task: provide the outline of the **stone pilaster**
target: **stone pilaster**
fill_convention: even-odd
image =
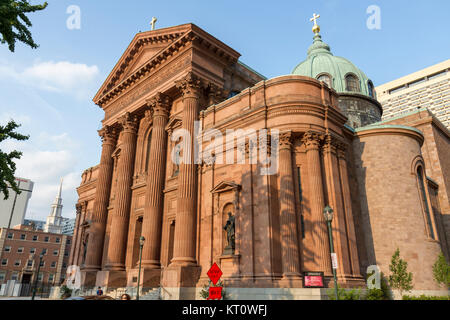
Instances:
[[[199,104],[202,92],[202,82],[191,71],[186,77],[177,83],[177,87],[181,90],[183,97],[182,129],[189,133],[190,136],[183,138],[190,139],[190,147],[183,150],[183,158],[179,168],[178,183],[178,193],[177,210],[175,230],[174,251],[173,258],[171,263],[174,265],[188,266],[197,264],[196,257],[196,211],[197,189],[197,178],[194,149],[194,141],[195,137],[194,122],[198,120]],[[189,145],[185,143],[185,147]]]
[[[120,120],[123,129],[121,139],[119,161],[117,171],[117,186],[115,203],[111,225],[111,230],[109,238],[107,269],[112,270],[125,270],[125,259],[127,236],[129,218],[131,201],[131,191],[136,143],[137,118],[129,113],[126,113]]]
[[[349,182],[347,166],[346,153],[347,145],[342,143],[338,145],[338,149],[337,149],[339,168],[343,198],[344,211],[346,219],[347,224],[347,228],[348,246],[350,259],[351,269],[353,276],[357,277],[361,277],[359,258],[357,250],[356,236],[355,231],[354,221],[352,209],[352,203],[351,199]]]
[[[102,153],[99,167],[98,174],[92,220],[89,230],[89,235],[87,247],[86,259],[84,265],[84,270],[88,271],[101,270],[102,258],[107,216],[107,210],[109,202],[113,169],[113,162],[112,155],[115,149],[116,145],[117,134],[115,129],[107,126],[100,130],[99,133],[103,140]]]
[[[292,166],[292,134],[289,132],[280,135],[279,144],[279,164],[280,186],[280,219],[282,259],[282,264],[283,278],[300,278],[299,242],[297,232],[297,223],[295,207],[295,199]]]
[[[70,255],[69,258],[68,264],[69,266],[74,265],[76,265],[76,261],[75,254],[79,249],[78,244],[77,246],[80,236],[80,226],[81,216],[82,206],[79,202],[76,205],[76,214],[75,225],[72,242]]]
[[[337,153],[337,148],[338,142],[337,138],[327,135],[323,149],[328,197],[328,205],[332,207],[334,211],[334,217],[332,222],[334,246],[338,261],[338,266],[337,273],[341,280],[345,282],[345,277],[351,275],[347,235],[347,224],[343,204],[343,196],[341,188],[339,168]]]
[[[303,141],[306,147],[306,155],[308,172],[309,188],[309,199],[310,211],[309,224],[311,228],[313,243],[314,266],[315,270],[308,270],[311,271],[321,271],[329,276],[332,274],[331,270],[331,266],[327,225],[323,216],[323,210],[325,206],[320,151],[320,143],[323,138],[321,134],[310,131],[304,134]]]
[[[154,98],[148,101],[148,105],[152,109],[153,123],[150,148],[149,165],[147,176],[144,216],[142,228],[142,234],[146,240],[143,248],[142,257],[142,266],[145,268],[160,268],[160,262],[161,232],[162,225],[163,203],[163,194],[166,164],[167,144],[167,134],[165,129],[168,119],[171,102],[169,97],[159,93]]]

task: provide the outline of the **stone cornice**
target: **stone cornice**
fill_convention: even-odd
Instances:
[[[356,136],[359,137],[378,135],[403,135],[408,137],[413,138],[419,142],[420,146],[422,146],[424,141],[424,137],[422,133],[418,129],[411,127],[396,125],[380,125],[378,126],[370,126],[359,128],[357,130]]]
[[[151,71],[156,69],[170,58],[175,55],[185,47],[195,43],[199,47],[210,51],[220,58],[229,63],[237,62],[240,54],[199,28],[192,24],[186,25],[184,33],[181,31],[173,33],[155,35],[151,33],[146,33],[148,37],[139,39],[139,35],[137,35],[130,46],[122,57],[93,100],[98,105],[102,107],[112,99],[143,78],[149,75]],[[116,83],[122,73],[126,70],[141,46],[148,42],[155,41],[160,41],[161,39],[165,41],[171,42],[169,45],[154,56],[146,63],[119,83]]]

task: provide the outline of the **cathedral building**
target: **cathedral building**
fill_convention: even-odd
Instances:
[[[333,286],[333,267],[341,287],[365,287],[367,268],[374,265],[388,275],[390,259],[398,247],[412,274],[416,290],[440,290],[432,275],[432,265],[441,251],[449,258],[450,218],[450,133],[428,110],[422,109],[382,123],[382,110],[371,80],[348,60],[333,55],[329,46],[321,38],[319,26],[314,22],[314,39],[306,58],[290,75],[267,79],[239,61],[239,53],[193,24],[189,24],[139,33],[134,38],[94,98],[94,102],[106,113],[99,133],[103,141],[100,163],[82,173],[72,251],[69,264],[81,266],[83,287],[125,288],[137,286],[141,235],[145,238],[142,250],[141,288],[161,287],[165,299],[194,299],[205,284],[209,283],[207,272],[215,262],[223,271],[222,279],[230,298],[304,299],[313,296],[305,287],[305,272],[323,272],[325,287]],[[333,209],[332,234],[336,259],[330,259],[330,245],[324,211],[327,206]]]

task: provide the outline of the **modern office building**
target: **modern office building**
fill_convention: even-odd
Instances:
[[[73,235],[75,227],[75,223],[76,219],[69,219],[65,218],[62,225],[62,234],[69,235]]]
[[[34,184],[31,180],[26,179],[22,178],[16,178],[16,182],[21,192],[20,194],[16,194],[16,192],[9,186],[9,195],[8,199],[4,200],[4,194],[0,191],[0,227],[12,227],[18,225],[23,224],[28,204],[29,199],[31,198]]]
[[[29,226],[34,226],[34,230],[39,231],[43,231],[45,226],[45,221],[29,219],[25,219],[24,221],[24,225]]]
[[[427,108],[450,130],[450,59],[443,62],[416,72],[385,84],[376,87],[377,96],[379,101],[383,107],[383,120],[388,120],[423,108]]]

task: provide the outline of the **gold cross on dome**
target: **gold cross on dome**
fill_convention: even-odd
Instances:
[[[151,29],[152,31],[155,30],[155,25],[157,21],[157,18],[155,17],[153,17],[150,24],[151,24]]]
[[[311,22],[315,21],[314,22],[314,26],[318,25],[317,24],[317,19],[320,18],[320,14],[318,15],[317,16],[315,12],[313,15],[313,18],[310,19]]]

